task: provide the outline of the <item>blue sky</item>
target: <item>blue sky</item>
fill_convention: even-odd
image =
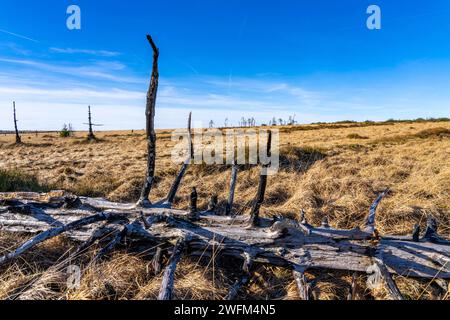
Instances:
[[[0,5],[0,129],[12,129],[11,112],[12,100],[16,101],[21,129],[60,129],[63,123],[71,122],[76,129],[84,129],[87,105],[92,105],[95,121],[105,124],[104,129],[144,129],[145,96],[151,65],[151,50],[145,38],[146,33],[151,34],[160,48],[160,89],[157,104],[156,125],[161,128],[184,126],[189,111],[193,111],[197,125],[206,125],[211,118],[219,126],[228,118],[230,124],[237,124],[241,117],[255,117],[258,123],[267,123],[272,117],[285,118],[295,114],[299,123],[346,120],[383,120],[391,118],[450,117],[450,2],[446,0],[422,1],[343,0],[287,1],[225,0],[105,1],[4,0]],[[382,30],[368,30],[366,8],[372,4],[380,5],[382,13]],[[73,3],[81,7],[81,30],[68,30],[66,26],[66,8]]]

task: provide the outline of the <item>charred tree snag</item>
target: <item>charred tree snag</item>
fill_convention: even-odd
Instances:
[[[217,195],[213,195],[210,200],[208,204],[208,206],[207,211],[210,212],[214,213],[217,207],[218,201],[218,197]]]
[[[147,147],[148,154],[147,159],[147,166],[146,177],[137,206],[143,207],[147,207],[151,205],[149,198],[150,193],[154,179],[155,171],[156,149],[156,135],[154,127],[155,108],[157,95],[159,76],[158,66],[159,50],[156,46],[151,36],[147,35],[147,39],[153,50],[153,60],[152,71],[149,89],[147,94],[146,111],[146,125]]]
[[[255,227],[260,225],[259,216],[260,207],[264,201],[264,199],[267,183],[267,169],[270,165],[270,163],[262,165],[259,183],[257,194],[252,207],[250,220],[251,226]],[[268,155],[270,158],[271,149],[272,133],[273,132],[269,131],[267,141],[267,149]]]
[[[92,119],[90,106],[88,106],[88,121],[89,129],[88,140],[95,140],[95,137],[93,132],[92,123]]]
[[[238,167],[236,163],[236,161],[235,160],[232,166],[231,176],[229,194],[226,206],[225,213],[228,216],[232,214],[232,210],[236,185],[237,179]]]
[[[86,126],[87,124],[89,129],[88,134],[88,138],[87,136],[88,141],[95,141],[96,139],[96,138],[93,131],[93,126],[102,126],[102,124],[93,124],[92,121],[91,107],[89,105],[88,108],[88,123],[84,123]]]
[[[195,187],[193,187],[190,196],[189,215],[189,219],[193,220],[198,218],[198,214],[197,202],[198,196],[197,191]]]
[[[366,219],[364,231],[368,233],[373,234],[375,233],[376,211],[381,200],[386,196],[389,191],[389,189],[384,190],[373,203],[370,208],[369,213]]]
[[[16,112],[15,101],[13,103],[13,112],[14,118],[15,136],[15,142],[16,144],[20,144],[22,143],[20,135],[18,129],[17,123],[18,121],[16,116]]]
[[[164,205],[170,208],[172,207],[174,200],[180,184],[191,162],[194,157],[194,152],[193,147],[191,127],[192,119],[192,113],[190,113],[188,119],[187,131],[188,137],[188,155],[180,170],[171,187]]]

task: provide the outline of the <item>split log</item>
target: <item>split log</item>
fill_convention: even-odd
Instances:
[[[149,199],[149,195],[153,184],[155,172],[156,150],[156,135],[154,127],[155,108],[158,88],[159,75],[158,66],[159,50],[156,46],[151,36],[147,35],[147,39],[153,50],[153,62],[152,71],[149,89],[147,94],[146,111],[146,124],[147,146],[148,155],[147,158],[147,166],[146,177],[137,206],[146,207],[152,205]]]

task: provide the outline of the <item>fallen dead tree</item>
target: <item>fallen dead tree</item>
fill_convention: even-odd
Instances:
[[[172,255],[166,268],[160,298],[170,298],[173,287],[173,279],[177,262],[182,254],[197,255],[213,255],[213,250],[219,250],[220,254],[243,261],[242,278],[236,281],[228,297],[233,298],[249,280],[253,264],[272,265],[292,269],[303,298],[308,290],[303,273],[309,269],[342,270],[365,273],[370,266],[377,265],[393,297],[401,300],[401,294],[392,278],[391,274],[430,279],[450,279],[450,242],[438,236],[436,223],[431,217],[421,238],[416,237],[417,232],[410,236],[380,236],[375,232],[369,232],[374,228],[376,205],[381,196],[372,207],[364,228],[345,230],[331,228],[325,220],[322,226],[312,227],[300,214],[298,220],[259,218],[259,226],[252,226],[253,219],[247,215],[233,216],[218,215],[212,211],[197,212],[194,216],[191,211],[173,209],[162,201],[149,208],[139,208],[132,204],[115,203],[100,199],[77,197],[59,191],[48,194],[26,193],[0,193],[0,225],[2,231],[37,235],[14,250],[0,257],[0,266],[15,259],[44,241],[63,234],[80,243],[81,248],[92,242],[101,231],[107,229],[115,236],[104,247],[103,255],[114,249],[115,245],[128,240],[138,240],[150,247],[173,246]]]
[[[268,177],[263,173],[267,166],[262,166],[258,190],[249,215],[234,215],[233,206],[235,188],[238,178],[236,164],[232,168],[229,195],[224,216],[217,213],[217,197],[212,195],[207,210],[201,212],[197,206],[197,191],[192,189],[189,210],[180,210],[171,208],[183,177],[191,162],[193,155],[191,133],[191,115],[188,122],[189,152],[165,199],[152,203],[148,198],[154,179],[156,153],[154,127],[155,104],[158,80],[157,61],[159,53],[152,39],[147,37],[154,51],[154,62],[147,102],[147,122],[148,156],[146,177],[138,203],[116,203],[97,198],[78,197],[61,191],[46,194],[32,193],[0,193],[0,227],[3,232],[31,234],[32,238],[16,248],[0,255],[0,267],[15,260],[38,245],[60,235],[65,235],[78,243],[76,255],[98,242],[102,248],[93,260],[100,259],[120,245],[136,240],[145,248],[155,248],[153,263],[156,273],[164,267],[164,275],[158,299],[171,299],[177,264],[183,255],[198,256],[211,256],[219,254],[243,262],[241,275],[232,286],[226,298],[235,299],[242,288],[248,284],[256,265],[271,265],[291,269],[302,299],[311,299],[311,288],[305,272],[309,270],[342,270],[354,273],[367,273],[368,269],[378,271],[393,299],[404,299],[392,276],[450,280],[450,242],[439,235],[436,221],[431,216],[423,233],[417,225],[410,236],[379,235],[376,229],[376,210],[383,198],[389,194],[388,190],[382,192],[374,202],[361,228],[345,230],[331,228],[326,218],[320,227],[309,224],[300,208],[297,219],[275,218],[269,219],[260,216],[260,209],[263,204]],[[162,266],[162,248],[167,248],[170,255],[166,267]],[[270,153],[271,137],[270,131],[267,138],[267,149]],[[354,297],[354,291],[349,296]]]

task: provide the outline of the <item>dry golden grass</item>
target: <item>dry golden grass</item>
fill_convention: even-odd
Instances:
[[[333,227],[350,228],[360,225],[377,193],[389,187],[392,193],[380,204],[377,226],[380,233],[409,234],[415,223],[424,224],[429,214],[438,219],[441,234],[450,236],[450,122],[420,122],[367,125],[317,125],[281,128],[280,142],[281,152],[281,169],[277,175],[270,178],[262,214],[269,216],[279,214],[294,217],[302,207],[312,223],[318,223],[327,215]],[[65,189],[80,195],[103,196],[115,201],[134,201],[138,198],[147,156],[144,132],[97,132],[100,142],[88,143],[84,140],[85,133],[76,133],[75,137],[61,138],[56,134],[24,135],[22,147],[13,145],[13,136],[0,136],[0,170],[13,170],[36,178],[45,188]],[[57,243],[46,243],[13,265],[0,270],[0,298],[10,298],[32,279],[39,278],[32,298],[81,299],[155,299],[160,283],[160,277],[154,277],[149,262],[146,258],[120,253],[89,266],[84,274],[81,286],[78,290],[68,290],[60,283],[62,270],[49,268],[71,245],[61,240]],[[175,298],[222,299],[234,279],[233,273],[234,267],[220,261],[199,261],[189,258],[182,261],[176,275]],[[197,186],[201,206],[205,206],[213,193],[217,194],[222,208],[226,199],[230,172],[224,167],[193,165],[189,170],[181,186],[175,207],[186,207],[191,187]],[[290,272],[276,268],[260,268],[240,298],[279,299],[298,298]],[[159,130],[157,134],[157,182],[151,194],[152,200],[165,196],[179,168],[171,162],[171,130]],[[316,279],[314,294],[321,299],[346,299],[352,275],[344,273],[310,274]],[[236,193],[236,211],[246,213],[256,192],[259,168],[249,167],[240,171]],[[399,287],[410,299],[431,299],[436,296],[434,287],[427,282],[398,278]],[[387,298],[387,293],[383,291],[372,292],[364,287],[364,280],[361,276],[358,297],[362,299]],[[18,238],[0,233],[0,251],[4,252],[18,243]],[[21,183],[18,187],[33,189],[40,188],[34,184]]]

